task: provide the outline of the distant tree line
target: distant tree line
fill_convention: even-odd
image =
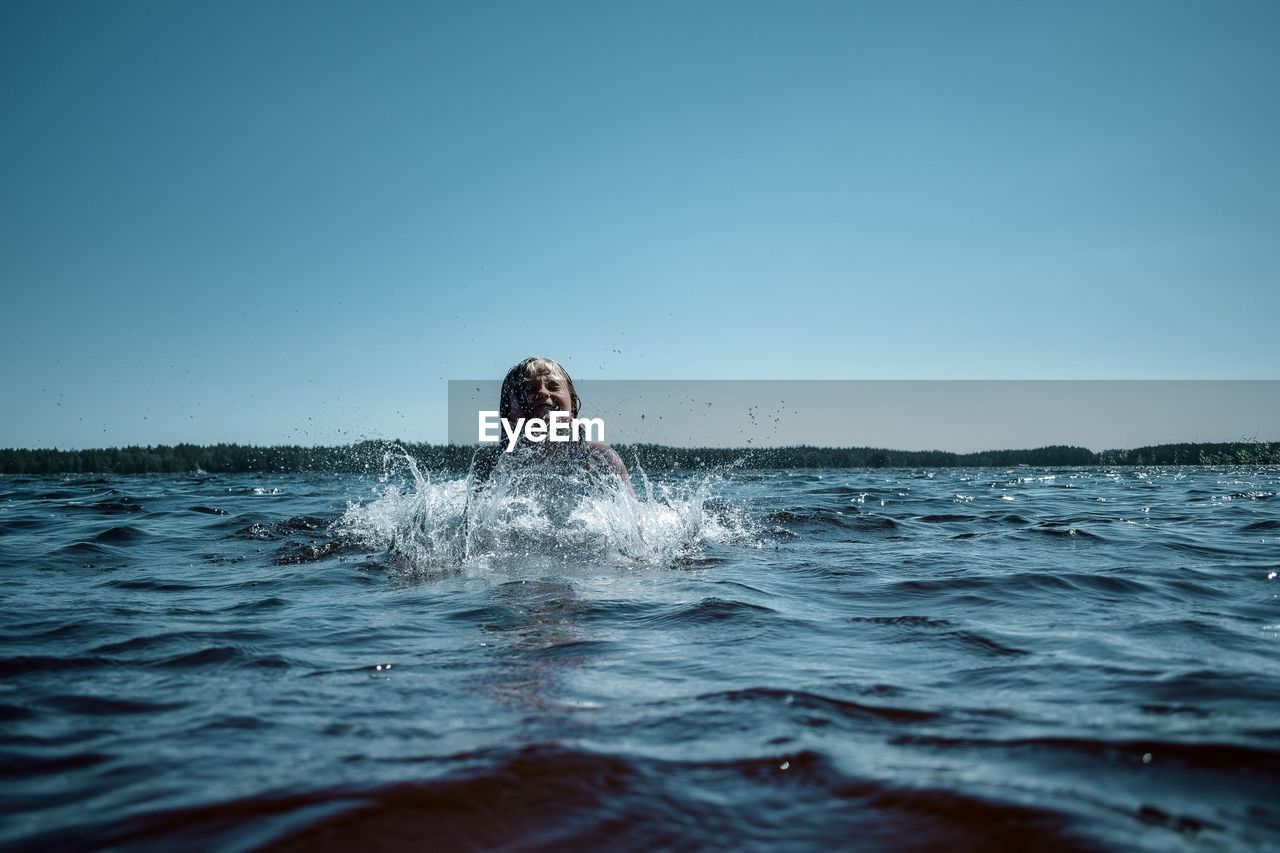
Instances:
[[[389,453],[400,455],[396,447],[403,447],[420,463],[435,469],[468,469],[473,452],[472,448],[456,446],[400,443],[383,441],[365,441],[353,445],[337,446],[301,446],[297,445],[259,446],[233,444],[200,445],[186,444],[74,450],[40,449],[0,449],[0,474],[98,473],[103,474],[188,473],[253,473],[322,471],[345,472],[382,471],[384,457]]]
[[[805,468],[967,467],[1021,465],[1042,466],[1076,466],[1096,464],[1094,452],[1082,447],[1053,446],[1027,450],[1000,450],[963,454],[940,451],[906,451],[877,448],[834,448],[803,446],[749,450],[745,449],[710,448],[692,449],[643,444],[617,447],[627,461],[635,456],[648,467],[661,470],[708,466],[736,465],[740,467],[760,469]]]
[[[1097,465],[1280,465],[1280,446],[1271,443],[1252,440],[1232,443],[1188,443],[1155,445],[1126,450],[1110,450],[1097,454]]]
[[[833,448],[802,446],[764,449],[682,448],[645,444],[615,446],[629,464],[638,462],[650,471],[729,467],[752,469],[829,468],[1059,467],[1145,465],[1280,465],[1280,447],[1255,441],[1209,444],[1169,444],[1097,453],[1081,447],[1052,446],[1023,450],[995,450],[961,454],[939,451],[906,451],[877,448]],[[389,459],[402,458],[406,452],[424,469],[463,472],[469,468],[475,447],[380,441],[366,441],[351,445],[323,447],[220,444],[209,446],[186,444],[76,450],[38,449],[0,449],[0,474],[85,474],[335,472],[381,472]]]

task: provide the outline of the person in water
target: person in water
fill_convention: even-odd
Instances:
[[[555,411],[567,412],[570,418],[578,418],[581,402],[572,379],[564,368],[553,359],[533,355],[514,365],[505,376],[500,392],[499,416],[514,432],[522,419],[538,418],[546,422]],[[517,450],[529,461],[576,462],[595,473],[614,473],[621,479],[629,494],[634,497],[628,470],[618,453],[601,441],[531,442],[522,435]],[[482,484],[489,480],[505,452],[501,445],[479,451],[473,469],[473,483]]]

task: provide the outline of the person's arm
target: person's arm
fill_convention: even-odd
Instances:
[[[638,501],[630,480],[629,473],[619,454],[608,445],[601,442],[590,442],[589,446],[592,456],[603,464],[607,466],[621,478],[632,501]],[[644,525],[642,519],[637,516],[635,520],[639,535],[643,538],[644,532]]]
[[[630,496],[634,499],[636,496],[630,480],[629,473],[619,454],[610,446],[601,442],[590,442],[589,446],[592,456],[597,460],[605,465],[622,479]]]

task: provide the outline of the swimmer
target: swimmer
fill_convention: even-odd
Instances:
[[[464,549],[470,547],[474,502],[498,481],[497,472],[504,469],[524,483],[541,481],[543,471],[551,477],[544,482],[573,492],[593,481],[608,488],[620,482],[634,511],[636,496],[626,467],[618,453],[602,441],[587,441],[577,437],[565,442],[533,442],[517,427],[523,418],[548,421],[552,412],[568,412],[571,419],[578,416],[581,402],[569,373],[553,359],[531,356],[512,367],[504,379],[500,393],[499,416],[505,425],[504,432],[521,437],[510,453],[501,443],[479,449],[473,459],[463,526]],[[644,523],[637,515],[634,519],[636,533],[643,539]],[[586,475],[586,483],[579,476]]]
[[[499,416],[513,433],[521,419],[537,418],[546,421],[553,411],[569,412],[570,418],[578,418],[581,402],[572,379],[564,368],[554,360],[543,357],[529,357],[513,366],[504,377],[500,393]],[[621,479],[631,497],[635,497],[627,468],[618,453],[605,443],[598,441],[545,442],[535,444],[522,436],[518,450],[533,454],[530,459],[550,461],[579,461],[589,470],[595,472],[611,472]],[[482,484],[488,481],[505,451],[497,446],[479,451],[473,464],[474,484]]]

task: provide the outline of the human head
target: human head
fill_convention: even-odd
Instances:
[[[507,373],[503,381],[500,394],[499,414],[502,419],[512,418],[513,404],[522,399],[525,392],[525,383],[528,378],[539,374],[544,370],[559,374],[567,387],[572,405],[571,417],[577,417],[580,406],[580,399],[576,392],[573,381],[567,371],[555,360],[543,357],[531,356],[514,365]]]

